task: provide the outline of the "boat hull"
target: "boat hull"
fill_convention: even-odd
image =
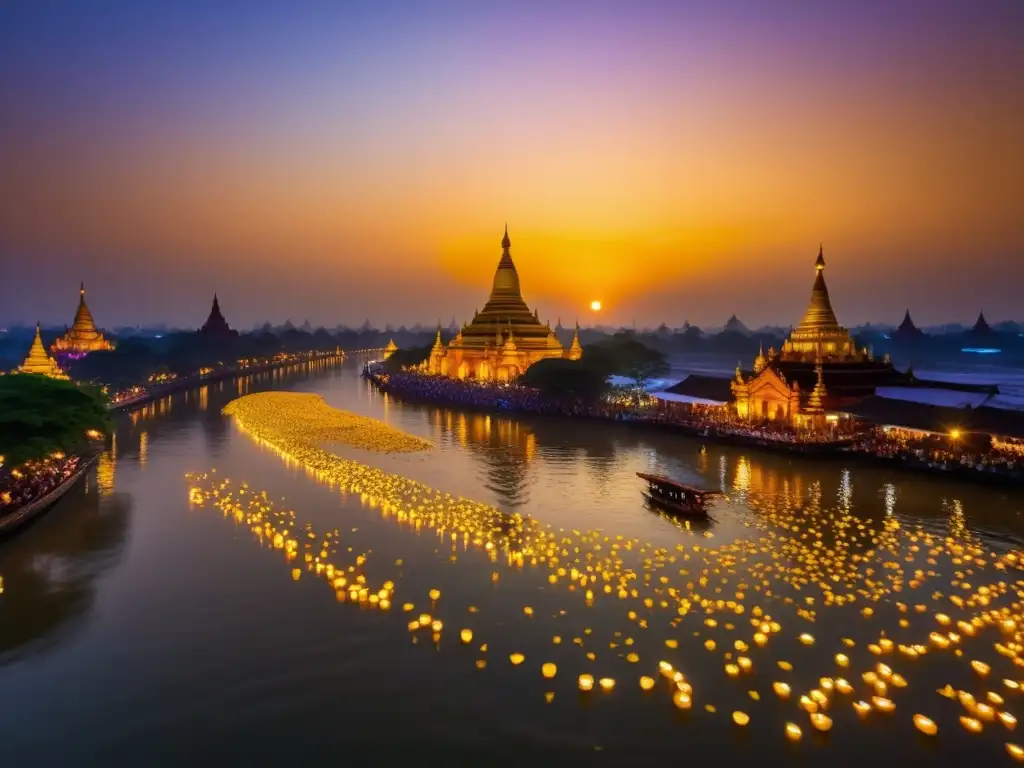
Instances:
[[[660,498],[645,491],[641,491],[642,495],[649,504],[659,509],[675,515],[697,518],[706,518],[708,514],[706,507],[695,507]]]

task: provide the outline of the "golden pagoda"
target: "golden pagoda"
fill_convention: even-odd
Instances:
[[[440,327],[426,367],[429,372],[461,379],[468,378],[503,381],[513,380],[534,363],[542,359],[561,358],[580,359],[582,352],[576,333],[573,348],[566,352],[549,325],[540,321],[536,310],[531,311],[522,297],[519,276],[510,254],[511,243],[506,226],[502,242],[502,254],[494,276],[490,295],[482,310],[474,313],[473,321],[463,326],[446,347],[442,341]]]
[[[731,387],[736,415],[741,419],[757,421],[766,420],[786,422],[801,428],[821,429],[826,421],[826,411],[856,402],[874,393],[876,387],[897,384],[905,378],[893,368],[889,360],[875,361],[868,349],[858,349],[848,330],[840,325],[832,308],[824,276],[825,260],[820,246],[809,307],[778,353],[772,347],[765,356],[762,346],[749,375],[738,368]]]
[[[384,349],[383,359],[386,360],[391,357],[391,355],[399,349],[392,338]]]
[[[815,265],[816,275],[808,308],[802,320],[784,344],[781,351],[781,359],[785,361],[815,361],[820,357],[826,360],[838,360],[859,361],[867,358],[866,350],[857,350],[848,330],[839,325],[831,304],[824,276],[825,262],[821,245]]]
[[[51,378],[67,380],[69,377],[64,372],[48,354],[42,342],[40,326],[37,322],[36,333],[28,354],[22,365],[17,369],[19,373],[40,374]]]
[[[80,302],[71,329],[66,331],[64,335],[55,340],[50,349],[55,355],[78,356],[83,356],[89,352],[114,349],[114,345],[104,337],[103,333],[97,329],[90,311],[86,305],[84,283],[80,287]]]

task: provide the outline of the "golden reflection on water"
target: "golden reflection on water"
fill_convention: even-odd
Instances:
[[[731,487],[745,498],[753,514],[745,535],[723,545],[684,536],[671,547],[605,530],[564,530],[433,489],[421,483],[334,455],[288,425],[301,415],[284,406],[236,414],[236,423],[246,433],[320,481],[335,485],[401,528],[449,542],[453,564],[478,551],[496,566],[524,571],[537,569],[564,607],[550,616],[525,605],[523,621],[550,625],[554,644],[561,645],[560,616],[582,607],[619,619],[611,636],[586,630],[570,639],[578,651],[574,668],[509,650],[509,663],[542,680],[569,672],[586,696],[606,695],[616,688],[616,676],[643,691],[656,690],[649,682],[661,676],[666,705],[689,710],[694,703],[741,726],[767,719],[782,739],[799,739],[800,725],[788,721],[803,717],[806,728],[822,731],[890,717],[909,735],[973,729],[957,718],[1003,722],[984,729],[984,738],[1006,740],[1024,677],[1023,553],[994,550],[964,532],[962,503],[950,502],[949,536],[895,519],[896,491],[886,488],[885,514],[879,521],[854,514],[852,475],[841,474],[835,508],[824,502],[821,481],[806,487],[799,473],[754,469],[746,455],[736,460]],[[482,643],[474,666],[487,669],[487,631],[493,644],[515,643],[514,627],[459,627],[452,612],[440,617],[422,579],[404,585],[400,573],[371,587],[363,569],[373,549],[341,550],[337,530],[320,535],[259,493],[209,474],[190,478],[192,504],[218,506],[227,517],[248,526],[259,540],[283,551],[297,580],[307,573],[327,579],[340,600],[387,610],[401,598],[414,638],[427,633],[436,645],[447,630]],[[500,580],[502,571],[475,567],[471,556],[461,578]],[[737,695],[736,680],[749,695],[743,709],[718,704]],[[718,666],[719,682],[698,687],[696,679]],[[728,487],[729,464],[724,455],[719,463],[722,487]],[[1004,742],[1011,756],[1020,747]]]
[[[139,436],[139,452],[138,454],[140,467],[145,468],[148,458],[148,432],[144,429]]]
[[[96,479],[99,492],[101,496],[108,496],[113,493],[115,485],[117,459],[116,454],[117,449],[116,432],[113,433],[111,447],[102,453],[97,460],[96,471]]]

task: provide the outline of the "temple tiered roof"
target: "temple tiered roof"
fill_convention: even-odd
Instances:
[[[522,297],[519,276],[510,253],[511,243],[506,226],[501,243],[502,253],[494,275],[490,295],[482,311],[475,312],[472,321],[462,327],[447,346],[442,342],[440,324],[437,337],[424,367],[428,372],[462,379],[467,378],[504,381],[514,380],[536,362],[547,359],[560,358],[581,359],[583,351],[578,338],[578,329],[573,341],[573,346],[567,353],[549,325],[540,321],[536,311],[531,311]]]
[[[553,332],[549,325],[541,323],[536,311],[531,311],[522,297],[519,276],[510,253],[511,243],[506,226],[501,243],[502,254],[493,279],[491,293],[482,310],[475,313],[472,321],[461,330],[461,346],[465,348],[495,346],[501,346],[509,333],[513,334],[517,347],[527,349],[561,347],[556,338],[552,344]]]
[[[69,378],[51,357],[47,353],[42,341],[40,326],[37,322],[35,336],[27,356],[25,360],[19,368],[17,372],[24,373],[39,374],[58,379],[65,379]]]
[[[83,355],[93,351],[110,350],[114,348],[113,344],[105,338],[102,332],[98,330],[85,300],[84,281],[80,286],[80,299],[72,327],[66,330],[65,334],[57,339],[50,348],[56,355]]]
[[[833,310],[824,276],[825,262],[821,245],[815,264],[816,275],[808,308],[802,319],[783,346],[781,359],[785,361],[812,361],[820,357],[826,362],[859,361],[867,357],[864,353],[857,350],[848,330],[840,325]]]
[[[992,329],[985,318],[983,311],[982,311],[972,329],[971,333],[978,335],[982,335],[990,333]]]
[[[922,331],[916,327],[912,320],[908,309],[907,308],[903,321],[894,333],[895,338],[911,339],[918,338],[924,335]]]
[[[230,328],[220,309],[217,295],[215,292],[213,300],[211,311],[204,325],[199,329],[199,333],[209,336],[216,337],[233,337],[238,335],[237,331]]]

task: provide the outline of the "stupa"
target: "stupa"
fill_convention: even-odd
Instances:
[[[464,325],[446,346],[441,339],[440,328],[426,365],[429,372],[462,379],[467,378],[504,381],[513,380],[538,360],[557,358],[579,359],[583,354],[578,342],[578,332],[575,340],[577,349],[566,352],[549,324],[540,322],[537,310],[531,311],[522,297],[519,276],[510,253],[511,244],[506,225],[501,243],[502,253],[493,279],[491,293],[482,310],[474,313],[472,321]]]
[[[114,349],[114,344],[105,338],[102,332],[98,330],[85,300],[84,281],[80,286],[80,299],[72,327],[65,330],[64,334],[51,344],[51,350],[56,356],[81,357],[91,352],[110,350]]]
[[[780,351],[769,349],[767,355],[762,350],[755,361],[753,372],[746,374],[738,368],[730,387],[737,416],[743,419],[784,421],[801,427],[820,428],[826,410],[856,402],[874,393],[877,387],[900,383],[905,378],[887,361],[875,361],[868,349],[858,349],[848,330],[840,325],[833,310],[824,277],[825,261],[820,247],[809,306],[798,326],[793,330]]]
[[[230,327],[221,312],[219,305],[219,301],[216,292],[213,298],[212,308],[206,321],[198,332],[208,337],[215,338],[233,338],[238,336],[238,332]]]
[[[908,309],[907,309],[903,320],[899,327],[893,332],[892,336],[893,340],[906,342],[910,342],[922,339],[925,334],[916,326],[912,320]]]
[[[48,354],[42,342],[40,326],[37,322],[35,336],[27,356],[25,360],[16,372],[45,375],[51,378],[67,380],[69,378],[53,359]]]

